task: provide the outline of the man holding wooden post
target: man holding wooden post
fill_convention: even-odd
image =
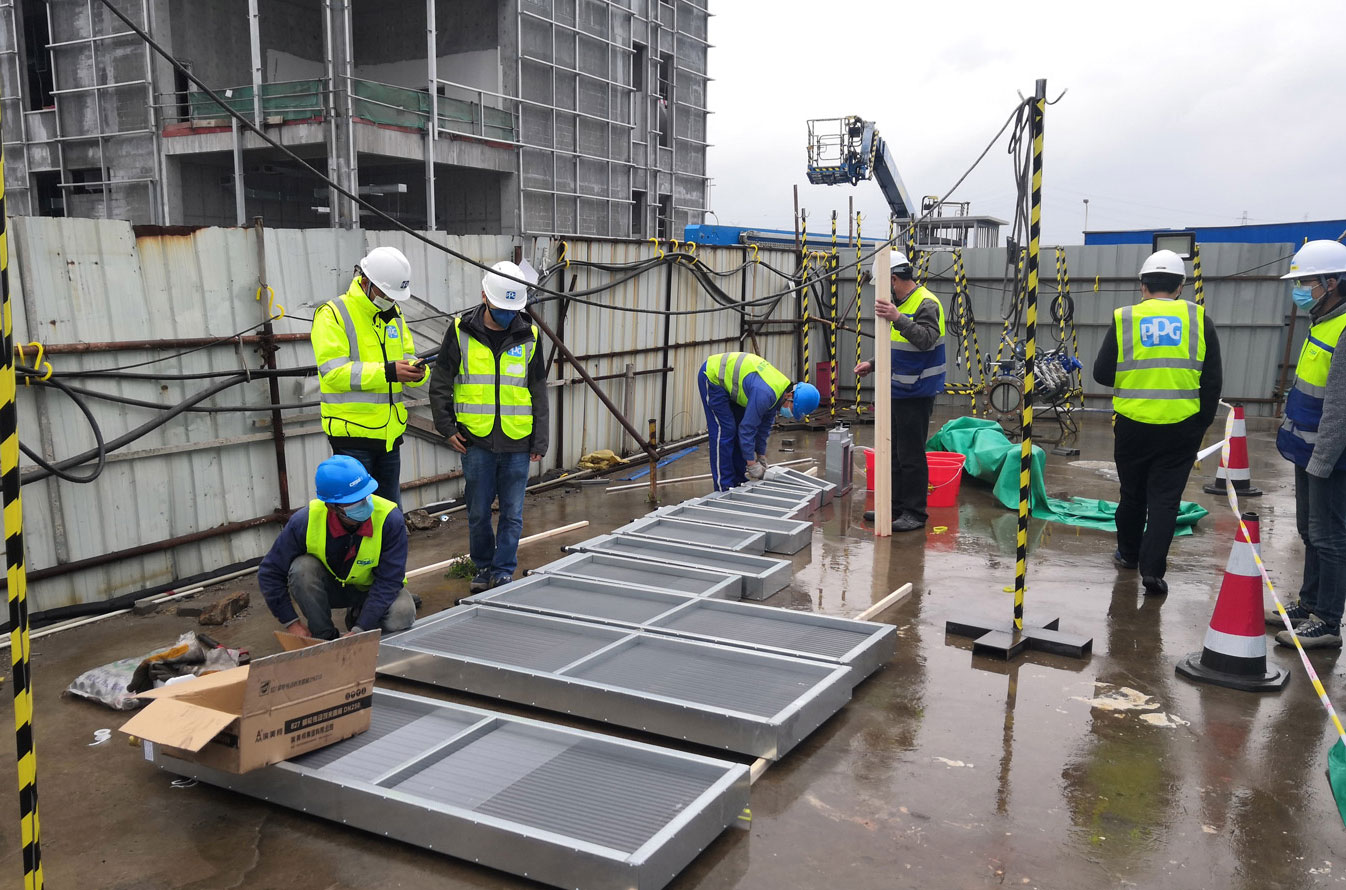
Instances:
[[[876,255],[875,268],[876,301],[876,342],[881,342],[879,320],[887,320],[889,351],[887,356],[880,354],[877,370],[882,374],[884,364],[890,364],[890,403],[882,405],[881,383],[875,382],[876,409],[887,407],[888,411],[876,410],[876,466],[883,466],[885,432],[890,439],[890,517],[883,516],[882,470],[875,488],[875,510],[864,512],[864,519],[878,524],[890,518],[892,532],[914,531],[925,527],[927,517],[928,468],[924,449],[936,394],[944,390],[946,372],[945,317],[942,305],[936,296],[914,280],[913,266],[903,253],[885,248]],[[888,266],[892,302],[876,296],[884,267]],[[875,361],[861,361],[854,370],[860,378],[875,370]],[[887,429],[882,424],[884,413],[889,414]]]

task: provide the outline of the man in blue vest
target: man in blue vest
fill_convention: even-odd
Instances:
[[[925,447],[936,394],[943,391],[946,377],[945,326],[944,310],[937,296],[915,281],[912,265],[904,253],[893,251],[890,270],[890,289],[893,302],[876,298],[876,315],[889,321],[889,343],[891,351],[891,462],[892,532],[914,531],[924,527],[927,519],[928,468]],[[854,369],[859,378],[869,374],[873,368],[873,361],[861,361]],[[874,511],[864,511],[865,521],[874,521]],[[881,397],[881,380],[875,386],[875,398]]]
[[[1139,272],[1142,302],[1117,309],[1093,368],[1094,381],[1113,388],[1114,454],[1121,491],[1116,513],[1117,547],[1112,560],[1120,569],[1139,569],[1146,594],[1166,595],[1166,559],[1174,534],[1181,497],[1205,432],[1217,412],[1222,384],[1222,368],[1218,336],[1204,307],[1176,298],[1185,280],[1185,261],[1173,251],[1159,250],[1146,259]]]
[[[1346,246],[1334,240],[1307,241],[1294,255],[1289,273],[1281,278],[1293,281],[1292,300],[1301,310],[1308,313],[1311,325],[1296,367],[1296,379],[1285,403],[1285,417],[1276,440],[1281,455],[1295,464],[1296,518],[1298,531],[1305,548],[1303,578],[1298,600],[1285,608],[1304,648],[1341,648],[1341,623],[1346,600],[1346,363],[1333,360],[1346,324]],[[1294,646],[1290,633],[1282,629],[1275,638],[1279,645]],[[1283,623],[1275,612],[1267,612],[1267,622],[1277,627]]]
[[[402,513],[393,502],[373,494],[379,485],[356,458],[341,454],[320,462],[315,474],[317,498],[293,515],[258,568],[259,586],[270,611],[291,635],[335,640],[338,632],[332,620],[332,609],[346,609],[347,634],[377,628],[386,633],[408,629],[415,620],[415,603],[404,584],[408,537]]]

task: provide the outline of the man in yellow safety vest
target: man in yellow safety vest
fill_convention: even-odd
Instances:
[[[1305,547],[1303,576],[1298,601],[1287,605],[1286,611],[1304,648],[1341,648],[1341,622],[1346,599],[1346,362],[1333,361],[1346,323],[1346,246],[1336,241],[1318,240],[1305,243],[1294,255],[1289,273],[1281,278],[1293,281],[1292,300],[1309,315],[1311,325],[1296,367],[1296,380],[1285,402],[1285,417],[1276,439],[1279,452],[1295,464],[1296,527]],[[1289,631],[1281,630],[1275,638],[1279,645],[1294,646]],[[1269,625],[1283,625],[1274,610],[1266,615]]]
[[[1163,595],[1169,591],[1164,577],[1181,497],[1205,432],[1217,412],[1222,384],[1222,367],[1217,333],[1203,306],[1177,298],[1185,279],[1185,260],[1171,250],[1159,250],[1146,259],[1139,272],[1142,302],[1117,309],[1093,368],[1094,381],[1113,388],[1114,454],[1121,491],[1116,513],[1117,547],[1112,560],[1120,569],[1139,570],[1146,594]]]
[[[468,515],[470,553],[476,572],[468,587],[474,594],[508,582],[517,568],[517,548],[522,529],[523,500],[531,464],[547,453],[549,421],[545,363],[540,346],[539,329],[520,313],[528,301],[525,272],[513,262],[499,262],[483,277],[481,304],[453,321],[441,346],[429,393],[436,428],[461,455]],[[494,534],[491,527],[492,505],[499,499],[499,518]]]
[[[397,304],[410,298],[410,264],[402,252],[392,247],[375,247],[361,261],[346,293],[320,306],[314,316],[311,339],[320,378],[322,424],[334,454],[346,454],[360,461],[378,483],[378,495],[400,506],[400,447],[406,429],[407,410],[403,402],[403,388],[424,385],[427,371],[415,358],[412,333]]]
[[[408,537],[402,513],[394,503],[375,494],[377,483],[357,459],[339,454],[320,463],[314,476],[317,497],[291,517],[258,569],[259,586],[270,611],[291,634],[330,640],[338,636],[331,610],[346,608],[347,634],[379,628],[386,633],[408,629],[415,620],[415,602],[404,585]]]

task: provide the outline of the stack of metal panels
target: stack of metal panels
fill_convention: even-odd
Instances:
[[[704,547],[709,547],[759,555],[768,550],[769,536],[764,532],[744,522],[738,526],[724,525],[712,525],[695,521],[685,521],[658,511],[614,530],[613,534],[626,535],[670,541]]]
[[[743,765],[421,697],[375,689],[370,730],[302,757],[241,775],[223,773],[150,749],[151,760],[168,771],[554,886],[621,890],[664,887],[727,827],[734,824],[749,801],[749,769]]]
[[[720,501],[709,501],[704,504],[686,503],[657,510],[651,515],[673,521],[686,521],[690,524],[700,524],[716,533],[722,532],[729,536],[735,536],[743,528],[764,534],[764,549],[773,553],[792,554],[804,549],[811,542],[813,527],[811,522],[719,509],[715,506]],[[622,533],[621,528],[613,533]]]
[[[626,589],[670,591],[697,596],[730,599],[741,599],[743,585],[742,576],[675,564],[656,563],[598,552],[579,552],[570,554],[536,569],[529,573],[592,579],[620,584]]]
[[[603,553],[667,565],[678,565],[736,575],[740,577],[742,583],[741,594],[744,599],[762,600],[784,588],[791,581],[792,565],[788,561],[716,549],[623,535],[601,535],[568,547],[567,550]]]

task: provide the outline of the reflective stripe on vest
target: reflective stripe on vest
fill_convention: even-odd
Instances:
[[[522,439],[531,435],[533,428],[533,407],[527,379],[528,368],[539,345],[539,330],[531,325],[532,339],[513,346],[497,357],[489,347],[473,338],[462,324],[461,319],[455,319],[454,326],[460,353],[460,363],[454,381],[454,406],[456,415],[470,433],[480,438],[488,437],[495,428],[495,418],[499,415],[501,432],[510,439]]]
[[[1311,458],[1318,435],[1318,428],[1321,421],[1327,381],[1335,351],[1346,327],[1346,310],[1339,314],[1312,326],[1303,344],[1296,368],[1296,379],[1286,398],[1284,419],[1277,436],[1277,447],[1282,456],[1300,466],[1306,466]],[[1346,453],[1338,459],[1334,469],[1346,468]]]
[[[1204,308],[1184,300],[1150,299],[1114,310],[1114,321],[1118,350],[1112,405],[1118,414],[1143,423],[1174,424],[1195,415],[1200,409],[1200,384],[1205,352]]]
[[[778,402],[791,385],[791,380],[764,359],[754,354],[741,352],[731,352],[712,355],[707,358],[705,365],[707,379],[727,392],[740,407],[747,407],[748,397],[743,387],[743,380],[750,374],[755,373],[770,388]]]
[[[374,494],[373,499],[374,510],[370,520],[372,524],[372,535],[362,539],[349,572],[345,578],[338,577],[327,561],[328,523],[329,508],[327,503],[316,499],[310,501],[306,538],[307,552],[318,559],[332,576],[344,584],[367,590],[373,584],[373,573],[378,565],[382,550],[384,520],[397,504]]]
[[[385,324],[376,314],[364,321],[372,307],[360,305],[369,302],[355,279],[346,293],[327,303],[334,311],[347,341],[347,354],[328,359],[319,366],[320,382],[320,410],[324,431],[331,436],[368,438],[383,442],[388,451],[406,431],[406,409],[403,403],[403,384],[387,382],[382,372],[387,363],[402,360],[410,351],[411,336],[400,313]],[[329,389],[334,384],[326,376],[340,368],[338,375],[346,379],[346,387],[341,390]],[[363,383],[365,374],[377,367],[377,382]]]
[[[931,396],[943,391],[947,366],[945,343],[946,324],[943,306],[937,297],[923,286],[919,286],[897,307],[898,311],[913,317],[925,300],[929,300],[936,306],[939,329],[939,338],[934,346],[927,350],[919,349],[902,335],[896,325],[890,324],[891,374],[891,393],[894,397],[905,398]]]

